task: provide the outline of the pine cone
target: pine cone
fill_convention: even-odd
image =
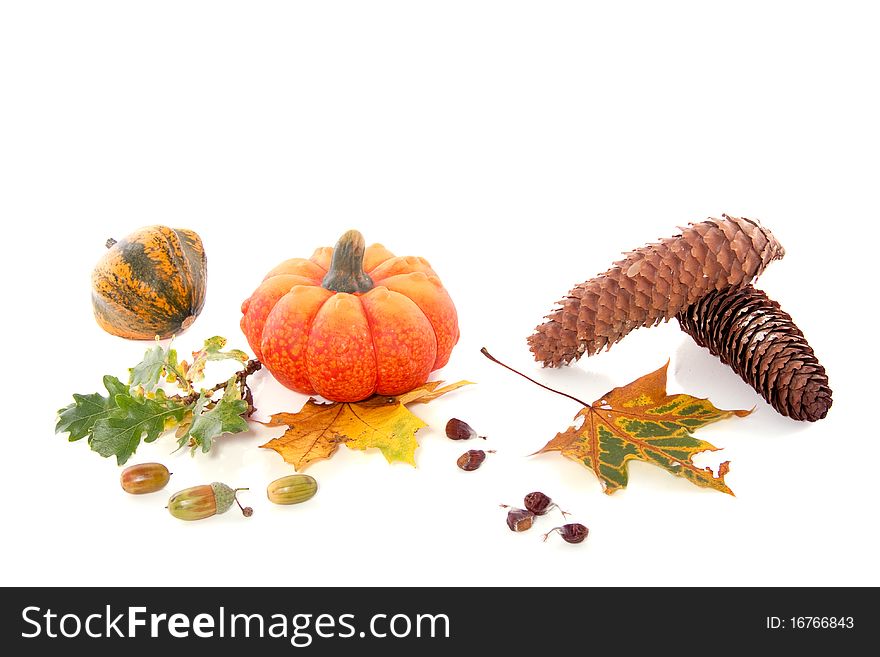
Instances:
[[[711,291],[748,284],[773,260],[783,257],[784,249],[770,232],[753,220],[722,215],[722,219],[711,218],[683,229],[681,234],[635,250],[604,273],[575,287],[528,340],[535,358],[546,366],[559,366],[577,359],[585,353],[591,355],[617,342],[635,328],[655,325],[686,309]]]
[[[831,392],[825,371],[802,333],[789,315],[763,292],[750,286],[711,292],[685,311],[677,315],[681,328],[696,341],[727,364],[781,414],[797,420],[815,421],[825,417],[832,403]]]

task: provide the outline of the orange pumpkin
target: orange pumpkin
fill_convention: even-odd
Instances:
[[[428,262],[420,257],[396,257],[379,243],[366,248],[361,233],[349,230],[333,248],[318,248],[310,259],[291,258],[272,270],[242,307],[241,327],[253,351],[280,383],[297,392],[320,395],[332,401],[357,401],[375,394],[396,396],[424,384],[432,371],[445,365],[460,335],[454,303]]]

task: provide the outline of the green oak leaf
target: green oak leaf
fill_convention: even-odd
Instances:
[[[182,448],[187,442],[207,452],[211,447],[213,438],[224,433],[238,433],[248,429],[244,416],[249,406],[241,397],[238,378],[241,371],[226,382],[224,395],[220,401],[212,401],[214,387],[197,394],[190,377],[203,378],[206,362],[228,360],[247,362],[249,357],[241,350],[224,351],[227,340],[217,336],[205,340],[201,350],[193,353],[195,363],[191,366],[178,359],[177,351],[169,346],[165,347],[158,341],[144,352],[143,360],[129,370],[128,384],[108,374],[103,380],[108,396],[98,393],[73,395],[73,403],[57,411],[56,433],[67,433],[70,442],[87,438],[90,447],[104,457],[115,456],[121,466],[135,453],[140,441],[151,442],[176,425]],[[165,391],[173,383],[180,393],[170,397]]]
[[[247,354],[240,350],[235,349],[225,352],[221,351],[227,343],[227,339],[220,336],[215,336],[206,340],[204,344],[203,350],[206,354],[209,361],[233,359],[242,362],[246,362],[248,358]]]
[[[165,363],[166,381],[170,383],[178,383],[186,392],[191,392],[192,390],[180,364],[178,360],[178,355],[175,349],[169,349],[166,355]]]
[[[242,400],[231,401],[220,400],[215,407],[195,418],[190,430],[190,435],[194,440],[196,445],[200,445],[203,452],[211,450],[213,438],[226,433],[239,433],[248,430],[248,424],[241,415],[247,412],[248,407],[246,402]]]
[[[119,465],[124,464],[135,452],[142,438],[146,442],[153,442],[165,431],[168,426],[181,421],[188,407],[178,400],[168,398],[160,391],[156,399],[120,394],[116,395],[114,399],[118,408],[107,417],[98,420],[94,423],[90,447],[104,457],[115,456]]]
[[[205,340],[203,347],[199,352],[193,352],[193,362],[186,371],[187,378],[191,382],[195,382],[204,378],[204,371],[207,362],[211,361],[234,360],[244,363],[248,360],[247,354],[240,350],[234,349],[226,352],[222,351],[223,347],[227,344],[227,340],[220,336],[215,336]]]
[[[119,394],[128,395],[129,388],[115,377],[107,375],[103,377],[104,386],[110,395],[106,397],[98,393],[73,395],[74,402],[66,407],[59,410],[55,433],[69,433],[68,440],[72,442],[82,439],[90,434],[96,421],[109,417],[117,407],[114,397]]]
[[[210,399],[202,393],[193,411],[193,419],[188,434],[179,440],[181,448],[191,439],[193,453],[199,445],[204,453],[211,449],[214,438],[226,433],[239,433],[248,430],[248,424],[242,415],[248,411],[248,403],[241,398],[233,376],[228,383],[223,397],[208,411],[203,410]]]
[[[134,388],[140,386],[146,391],[151,391],[155,389],[161,379],[169,357],[176,362],[176,353],[172,350],[163,348],[161,344],[156,344],[155,346],[147,350],[142,361],[130,369],[130,385]]]

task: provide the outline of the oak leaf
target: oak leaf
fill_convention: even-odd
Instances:
[[[181,421],[186,411],[186,405],[178,399],[167,397],[162,390],[158,390],[154,399],[127,394],[116,394],[114,399],[116,407],[108,416],[97,420],[94,424],[90,441],[90,447],[104,457],[116,456],[118,465],[124,464],[135,452],[142,439],[147,443],[155,441],[167,429]]]
[[[418,445],[415,435],[417,431],[428,425],[406,408],[407,403],[426,403],[471,382],[463,381],[441,387],[442,381],[433,381],[397,397],[391,397],[376,395],[357,403],[322,403],[310,398],[299,412],[273,414],[265,426],[287,426],[287,430],[280,436],[261,446],[275,450],[299,472],[315,461],[332,457],[340,444],[344,444],[351,449],[364,450],[371,448],[378,448],[389,463],[400,461],[415,466],[414,453]]]
[[[187,424],[187,429],[178,436],[179,447],[189,445],[193,453],[200,447],[203,452],[208,452],[212,447],[214,438],[227,433],[240,433],[248,430],[248,425],[245,419],[248,409],[248,403],[242,399],[237,377],[234,376],[228,380],[223,397],[215,402],[203,390],[193,407],[183,419]]]
[[[751,410],[720,410],[709,401],[684,394],[668,395],[666,389],[668,361],[663,367],[624,386],[613,389],[591,405],[585,404],[575,417],[576,424],[558,435],[538,452],[557,451],[591,469],[599,479],[606,494],[611,494],[625,487],[628,481],[628,462],[635,459],[652,463],[699,486],[733,494],[723,479],[729,470],[729,462],[721,462],[716,475],[708,468],[699,468],[692,460],[697,453],[718,450],[713,445],[691,435],[695,430],[706,425],[732,416],[743,417],[750,414]]]
[[[253,411],[251,392],[247,382],[248,377],[261,368],[260,361],[252,360],[225,382],[203,390],[196,391],[192,382],[203,377],[205,364],[210,361],[231,359],[242,362],[248,360],[245,353],[237,350],[221,351],[227,341],[220,336],[205,340],[203,349],[194,353],[196,370],[178,360],[177,351],[169,345],[165,347],[158,341],[146,351],[141,362],[129,369],[129,382],[124,383],[114,376],[107,375],[102,379],[109,396],[98,393],[73,395],[73,403],[57,411],[56,433],[67,433],[71,442],[86,438],[91,448],[105,458],[115,456],[120,466],[132,457],[141,442],[153,442],[162,434],[176,427],[176,435],[181,444],[208,451],[217,435],[247,431],[247,420]],[[174,384],[180,394],[167,394],[171,387],[164,384]],[[223,398],[218,401],[213,397],[219,390],[225,390]]]
[[[58,419],[55,430],[56,433],[68,433],[70,443],[91,435],[95,424],[98,420],[109,418],[118,408],[114,397],[119,394],[128,394],[130,388],[114,376],[107,375],[103,377],[104,385],[109,394],[105,397],[99,393],[85,394],[73,394],[74,403],[58,411]]]

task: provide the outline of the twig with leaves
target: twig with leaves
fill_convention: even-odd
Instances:
[[[159,343],[147,350],[142,361],[129,370],[129,381],[126,385],[116,377],[108,375],[102,379],[108,394],[73,394],[74,402],[58,411],[56,433],[67,433],[71,442],[86,438],[90,447],[104,457],[115,456],[119,465],[124,464],[135,452],[141,441],[152,442],[167,431],[176,428],[179,449],[184,447],[205,452],[210,450],[216,437],[228,433],[239,433],[248,430],[247,420],[254,412],[253,396],[247,379],[261,368],[261,363],[239,350],[223,351],[227,341],[220,336],[207,339],[200,350],[192,353],[192,362],[179,361],[177,351],[170,346],[165,347]],[[203,378],[207,362],[232,359],[246,365],[227,380],[207,388],[195,388]],[[181,393],[169,395],[161,384],[174,385]],[[214,400],[215,394],[222,390],[224,395]]]

